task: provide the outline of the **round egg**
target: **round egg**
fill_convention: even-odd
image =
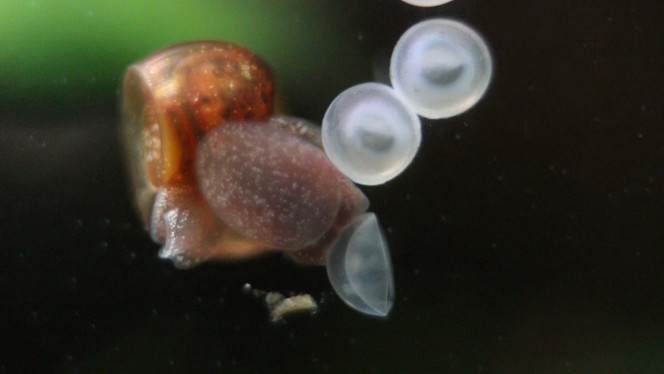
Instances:
[[[447,118],[463,113],[479,101],[488,88],[492,73],[492,59],[488,48],[482,37],[469,27],[459,22],[446,19],[432,19],[414,25],[402,35],[394,48],[390,63],[390,74],[392,85],[408,102],[419,115],[432,119]]]
[[[449,2],[452,0],[401,0],[406,3],[414,6],[425,7],[432,7],[444,4]]]
[[[322,124],[322,140],[325,151],[330,159],[344,174],[357,183],[367,185],[376,185],[384,183],[401,173],[412,161],[420,145],[421,139],[421,127],[419,119],[410,107],[391,87],[376,83],[364,83],[347,89],[337,96],[326,111]]]

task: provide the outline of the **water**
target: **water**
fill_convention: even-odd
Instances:
[[[350,310],[332,293],[323,268],[302,268],[277,255],[241,263],[207,264],[183,272],[157,257],[158,247],[150,241],[132,212],[116,140],[117,82],[131,57],[146,53],[141,42],[113,55],[118,45],[101,40],[83,54],[96,63],[80,63],[53,49],[54,67],[33,72],[49,88],[55,79],[60,94],[42,90],[41,84],[25,85],[2,67],[4,87],[0,96],[0,295],[4,303],[0,310],[0,373],[173,372],[205,373],[210,372],[269,373],[290,371],[344,373],[596,373],[664,371],[664,275],[664,255],[661,248],[664,204],[662,98],[663,73],[653,68],[664,63],[660,50],[664,5],[656,3],[592,2],[484,2],[457,0],[437,8],[417,9],[400,2],[341,1],[346,17],[340,45],[327,42],[334,31],[322,10],[279,12],[273,17],[321,25],[308,34],[313,44],[324,44],[331,54],[356,50],[352,65],[339,58],[320,66],[314,56],[304,64],[283,50],[276,66],[303,71],[303,81],[293,74],[283,84],[292,113],[320,122],[329,103],[344,88],[370,79],[374,60],[387,54],[403,31],[420,19],[447,15],[473,26],[488,40],[495,60],[493,81],[485,97],[467,113],[440,123],[424,122],[421,150],[406,172],[384,185],[364,189],[387,234],[395,275],[395,305],[387,321],[365,317]],[[240,290],[245,282],[267,291],[308,293],[321,302],[318,314],[299,316],[280,325],[271,325],[266,308]],[[41,34],[86,36],[101,22],[61,30],[48,23]],[[86,5],[97,20],[116,14]],[[183,32],[187,38],[211,36],[202,29]],[[14,13],[17,22],[36,13]],[[70,73],[83,66],[80,77]],[[26,64],[31,56],[16,58]]]

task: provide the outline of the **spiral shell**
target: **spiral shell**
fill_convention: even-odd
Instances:
[[[270,250],[284,251],[297,261],[322,264],[326,262],[325,251],[354,217],[367,209],[369,200],[329,160],[322,151],[319,128],[303,120],[285,116],[272,116],[274,108],[274,86],[269,68],[252,52],[229,43],[213,42],[195,42],[174,46],[155,53],[128,68],[124,79],[122,102],[122,130],[137,211],[145,227],[155,242],[163,245],[159,256],[172,259],[178,267],[190,267],[210,259],[233,259],[249,257]]]
[[[125,75],[123,86],[122,109],[122,131],[127,150],[133,187],[137,206],[144,224],[148,227],[151,208],[158,188],[163,186],[190,185],[195,178],[193,165],[198,143],[203,136],[213,128],[231,120],[251,119],[260,121],[269,118],[274,108],[274,87],[271,73],[266,63],[247,49],[228,43],[208,41],[180,44],[161,50],[130,66]]]

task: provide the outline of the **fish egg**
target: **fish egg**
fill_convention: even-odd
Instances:
[[[401,0],[406,3],[414,6],[425,7],[432,7],[444,4],[449,2],[452,0]]]
[[[421,125],[418,117],[403,99],[389,86],[376,83],[364,83],[352,87],[339,94],[329,106],[322,122],[322,140],[325,151],[330,159],[338,169],[356,183],[367,185],[376,185],[384,183],[401,173],[411,162],[420,146],[421,138]]]
[[[408,102],[419,115],[432,119],[447,118],[463,113],[479,101],[489,86],[492,73],[492,59],[488,48],[482,37],[469,27],[459,22],[445,19],[432,19],[415,24],[403,34],[394,48],[390,64],[390,76],[392,85]]]

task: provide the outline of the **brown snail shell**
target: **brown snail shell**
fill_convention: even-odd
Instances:
[[[332,165],[321,149],[319,128],[305,121],[285,116],[274,116],[274,86],[268,65],[250,51],[230,43],[214,42],[194,42],[174,46],[155,53],[129,67],[124,78],[122,100],[122,130],[137,211],[145,227],[156,242],[163,245],[160,256],[172,259],[178,267],[189,267],[210,259],[236,259],[249,257],[270,250],[282,250],[297,260],[309,263],[325,263],[325,249],[335,241],[341,230],[368,207],[368,200],[351,182]]]

